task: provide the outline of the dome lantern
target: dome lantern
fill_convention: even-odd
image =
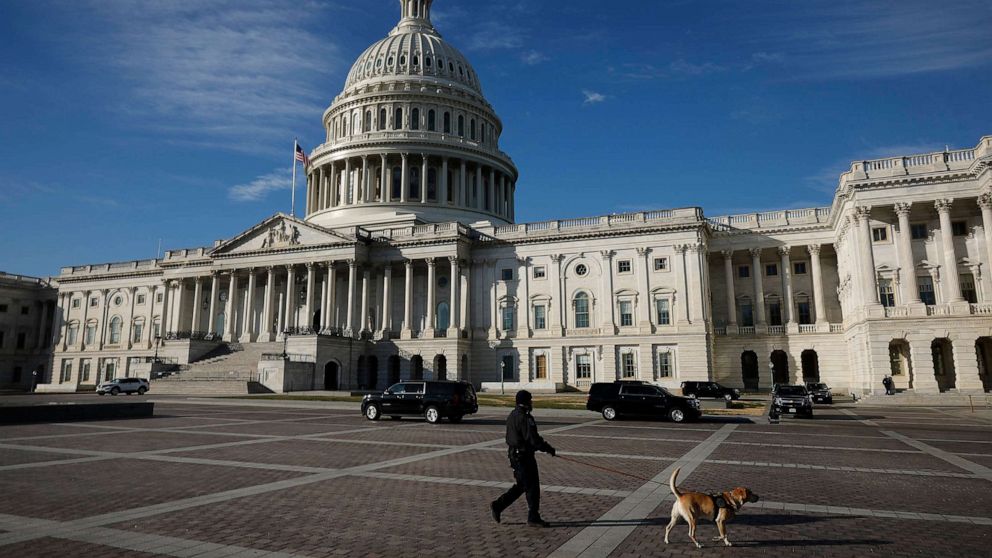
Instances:
[[[433,26],[430,20],[430,11],[433,0],[400,0],[401,10],[401,19],[394,33],[398,32],[409,31],[412,26],[421,30],[428,30],[433,31]]]

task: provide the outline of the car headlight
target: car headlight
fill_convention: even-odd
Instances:
[[[773,400],[773,404],[776,405],[781,405],[783,404],[783,400],[779,397],[775,397]]]
[[[690,399],[690,406],[694,407],[695,408],[699,408],[700,404],[700,402],[696,399]]]

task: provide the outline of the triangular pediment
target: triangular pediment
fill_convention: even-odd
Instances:
[[[211,251],[211,255],[261,253],[272,251],[283,251],[315,246],[345,244],[355,242],[355,238],[303,221],[294,217],[279,213],[271,217],[229,240],[222,243]]]

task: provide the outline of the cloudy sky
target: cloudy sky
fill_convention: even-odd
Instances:
[[[709,215],[829,204],[838,176],[852,160],[976,145],[982,135],[992,135],[992,4],[986,0],[953,0],[936,4],[925,0],[668,1],[604,3],[598,0],[435,0],[435,23],[443,35],[470,58],[505,127],[502,145],[520,167],[517,220],[530,221],[645,209],[700,205]],[[56,274],[59,266],[154,257],[158,248],[196,247],[236,234],[277,211],[288,211],[293,137],[309,149],[323,139],[320,115],[339,91],[353,59],[393,27],[400,13],[396,0],[71,0],[6,0],[0,8],[0,270],[35,275]]]

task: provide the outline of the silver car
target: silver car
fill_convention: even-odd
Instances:
[[[147,380],[138,378],[120,378],[101,383],[97,386],[96,391],[101,396],[108,393],[115,396],[121,393],[129,394],[136,393],[141,396],[149,390],[149,384]]]

